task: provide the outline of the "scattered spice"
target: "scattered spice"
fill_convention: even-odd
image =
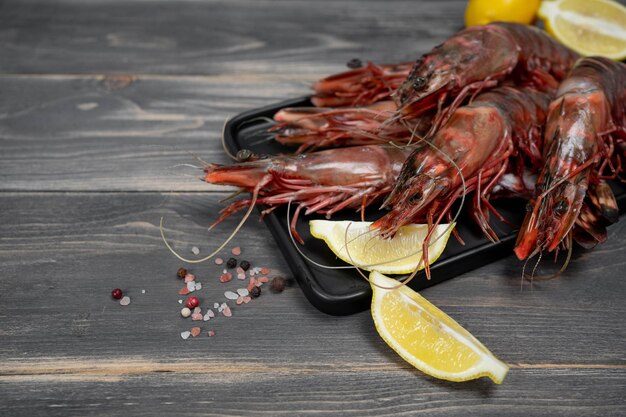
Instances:
[[[191,310],[189,308],[185,307],[180,311],[181,316],[185,318],[189,317],[191,314]]]
[[[184,267],[180,267],[177,272],[177,277],[181,279],[182,279],[187,275],[187,271]]]
[[[238,245],[237,247],[232,248],[231,253],[236,256],[239,256],[241,253],[241,249]]]
[[[215,336],[215,332],[212,330],[211,330],[207,332],[208,337],[211,337]]]
[[[118,300],[122,298],[123,294],[122,290],[118,288],[114,288],[116,289],[112,290],[111,295],[114,299]]]
[[[232,258],[229,258],[226,264],[226,266],[230,269],[235,268],[237,265],[237,261],[236,259],[231,257]]]
[[[273,292],[278,293],[282,292],[285,288],[286,284],[286,280],[282,277],[274,277],[270,283],[270,287]]]
[[[184,287],[180,289],[182,290],[179,290],[179,294],[181,295],[185,295],[189,294],[190,291],[188,290],[187,286]]]
[[[131,301],[130,297],[126,296],[125,296],[119,301],[120,305],[125,306],[129,305]]]
[[[220,279],[220,282],[224,283],[228,282],[232,280],[232,274],[228,272],[221,274],[219,281]]]
[[[247,271],[250,267],[251,266],[249,262],[245,260],[242,260],[240,263],[240,267],[243,271]]]
[[[224,262],[225,261],[221,258],[217,257],[214,262],[215,262],[216,265],[222,265]]]
[[[224,294],[225,297],[230,300],[235,300],[238,298],[238,294],[234,292],[230,291],[226,291]]]
[[[249,292],[249,295],[253,298],[258,298],[261,294],[261,288],[259,287],[254,286]]]
[[[199,304],[199,300],[198,297],[192,296],[187,299],[185,304],[187,308],[192,309],[196,308]]]

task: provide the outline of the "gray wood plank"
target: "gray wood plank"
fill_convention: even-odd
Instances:
[[[233,306],[233,317],[195,323],[181,318],[178,290],[183,286],[174,276],[181,263],[167,252],[158,234],[158,220],[165,215],[167,233],[176,249],[191,256],[190,248],[196,244],[204,255],[218,246],[234,227],[236,219],[229,220],[210,234],[205,231],[217,212],[219,194],[37,193],[0,194],[0,268],[3,272],[0,282],[0,331],[2,335],[0,362],[5,370],[15,361],[72,358],[85,361],[99,358],[124,363],[130,359],[165,360],[283,363],[287,366],[304,363],[319,363],[340,367],[352,362],[360,366],[405,366],[377,336],[368,312],[344,318],[326,316],[312,308],[295,285],[281,294],[266,293],[247,306]],[[424,291],[424,295],[466,327],[505,361],[523,366],[626,366],[622,345],[626,335],[623,270],[625,234],[623,222],[613,227],[608,244],[577,258],[561,279],[545,282],[520,292],[520,263],[509,258]],[[233,242],[245,248],[242,256],[256,265],[271,267],[277,274],[290,275],[265,226],[251,219]],[[225,301],[223,291],[243,286],[239,280],[224,285],[217,281],[223,267],[209,262],[192,268],[204,285],[199,295],[204,306]],[[219,336],[183,341],[179,333],[198,323],[204,332],[213,329]],[[133,299],[129,307],[121,307],[110,298],[110,291],[117,286],[125,290]]]
[[[4,415],[52,416],[83,415],[123,415],[144,416],[165,415],[188,416],[395,416],[547,416],[624,416],[625,370],[524,369],[512,371],[506,384],[496,386],[482,380],[460,385],[421,377],[408,369],[345,368],[320,365],[296,364],[285,369],[280,363],[267,367],[260,366],[255,362],[236,362],[210,371],[154,372],[145,374],[85,375],[65,375],[52,379],[48,377],[0,377],[0,389],[8,398],[0,408]],[[197,364],[201,369],[211,362],[198,360]]]
[[[221,132],[225,120],[245,110],[308,94],[309,82],[289,80],[278,77],[179,77],[51,76],[0,76],[0,190],[56,191],[209,191],[221,188],[198,181],[201,171],[175,166],[179,164],[199,164],[195,157],[214,163],[230,163],[220,144]]]
[[[429,49],[462,27],[465,0],[392,0],[383,2],[350,0],[316,1],[263,1],[253,0],[172,2],[159,0],[141,1],[77,1],[5,0],[0,6],[0,73],[113,73],[182,74],[324,74],[336,71],[348,60],[356,56],[366,60],[386,61],[413,60],[417,54]]]

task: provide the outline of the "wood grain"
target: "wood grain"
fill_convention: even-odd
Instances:
[[[377,335],[368,312],[346,317],[329,317],[312,308],[293,281],[281,295],[267,291],[247,306],[233,306],[233,317],[195,323],[180,317],[180,282],[174,275],[181,263],[166,250],[157,230],[161,216],[173,248],[190,257],[194,244],[206,255],[229,235],[238,220],[233,217],[208,234],[227,191],[199,182],[198,171],[174,166],[199,161],[229,163],[218,142],[224,118],[248,109],[308,93],[312,80],[343,69],[350,58],[388,62],[411,60],[461,28],[465,0],[316,1],[232,0],[228,1],[102,0],[82,1],[0,0],[0,401],[0,416],[136,415],[291,416],[335,415],[358,416],[418,415],[441,416],[626,416],[625,295],[626,222],[612,226],[608,242],[591,251],[576,251],[572,262],[560,279],[520,286],[521,264],[513,256],[423,291],[425,296],[452,316],[512,367],[503,385],[497,386],[484,379],[461,384],[435,380],[406,365]],[[242,245],[244,258],[289,278],[286,264],[264,225],[251,218],[229,247]],[[225,301],[223,292],[243,286],[237,279],[225,285],[217,281],[222,268],[210,262],[191,267],[205,287],[197,293],[204,307]],[[118,286],[133,299],[130,305],[122,308],[109,295]],[[197,324],[203,335],[184,341],[179,333]]]
[[[219,144],[223,125],[227,119],[245,110],[308,94],[308,83],[259,77],[174,77],[70,76],[0,76],[0,147],[0,190],[58,191],[210,191],[224,188],[210,185],[198,180],[202,171],[183,167],[179,164],[203,165],[197,158],[214,163],[231,163]]]
[[[383,62],[411,60],[461,28],[465,0],[433,0],[416,2],[411,0],[369,1],[339,0],[310,2],[305,0],[285,1],[234,0],[224,1],[63,1],[51,3],[39,0],[23,1],[3,1],[0,22],[0,73],[64,73],[199,74],[204,75],[261,73],[268,74],[327,74],[337,71],[352,57]]]

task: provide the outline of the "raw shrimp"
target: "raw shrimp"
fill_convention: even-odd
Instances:
[[[429,232],[423,243],[423,258],[426,274],[430,273],[428,265],[428,244],[433,231],[445,216],[450,220],[450,210],[453,203],[468,192],[475,190],[472,215],[487,236],[494,241],[499,238],[488,224],[487,213],[491,212],[504,221],[489,202],[489,194],[507,171],[510,157],[515,155],[516,147],[524,149],[523,153],[532,156],[531,161],[539,157],[537,147],[527,146],[540,140],[546,112],[551,95],[528,87],[503,86],[481,94],[470,104],[456,109],[449,119],[433,137],[424,141],[426,146],[413,152],[406,161],[393,191],[383,205],[390,207],[390,211],[373,225],[380,229],[381,236],[388,237],[394,235],[401,226],[413,222],[426,222],[430,225]]]
[[[397,108],[393,101],[382,101],[365,107],[343,108],[327,108],[311,107],[285,108],[276,113],[274,119],[279,123],[268,130],[280,144],[299,147],[295,153],[300,153],[321,148],[390,143],[405,144],[413,139],[424,135],[429,129],[432,115],[428,114],[407,122],[388,123],[387,119],[392,116]]]
[[[518,81],[531,82],[537,88],[555,90],[579,56],[571,51],[539,29],[531,26],[512,23],[499,22],[486,25],[470,27],[461,31],[418,59],[406,80],[394,95],[399,108],[397,117],[406,118],[416,117],[433,108],[439,109],[433,125],[433,130],[445,123],[445,118],[469,96],[487,88],[493,87],[506,78],[513,78]]]
[[[248,207],[254,202],[270,206],[261,213],[267,214],[279,206],[291,202],[298,203],[291,225],[292,232],[297,239],[302,242],[294,228],[301,210],[306,209],[305,214],[316,213],[325,213],[327,218],[343,208],[358,208],[362,209],[385,196],[392,190],[403,163],[414,148],[370,145],[358,147],[332,149],[295,156],[277,156],[238,163],[228,166],[210,164],[205,169],[205,181],[216,184],[233,185],[252,192],[252,198],[235,201],[225,208],[214,225],[242,208]]]
[[[515,252],[518,258],[522,260],[544,251],[551,252],[561,247],[571,249],[572,238],[587,247],[606,240],[606,225],[617,221],[618,211],[615,198],[605,180],[621,175],[623,161],[626,156],[626,115],[625,111],[626,95],[626,65],[598,57],[590,57],[579,60],[559,89],[555,100],[551,103],[545,133],[545,165],[538,178],[535,199],[531,202],[516,243]]]
[[[406,63],[383,65],[377,65],[370,62],[366,66],[337,74],[332,75],[316,82],[313,86],[315,93],[311,100],[315,106],[324,107],[358,106],[371,104],[380,101],[389,99],[390,96],[405,80],[412,66],[412,62]]]

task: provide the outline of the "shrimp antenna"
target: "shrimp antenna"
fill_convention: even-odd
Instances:
[[[250,204],[248,209],[239,223],[229,236],[215,251],[201,259],[189,259],[185,258],[179,254],[171,247],[164,234],[163,218],[161,216],[159,228],[162,239],[169,251],[180,260],[189,263],[201,263],[210,259],[220,252],[234,237],[239,231],[250,215],[256,203],[259,191],[264,186],[271,180],[271,177],[266,177],[258,183],[254,190]]]

